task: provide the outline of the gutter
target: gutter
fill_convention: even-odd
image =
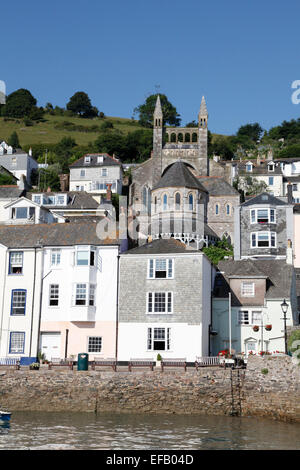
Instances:
[[[119,307],[119,275],[120,251],[120,247],[118,247],[117,266],[117,284],[116,303],[116,339],[115,352],[116,362],[118,359],[118,327]]]

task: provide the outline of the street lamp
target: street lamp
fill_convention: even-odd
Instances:
[[[286,320],[286,314],[288,309],[288,305],[285,299],[284,300],[282,304],[281,302],[281,308],[284,315],[284,319],[283,317],[284,323],[284,329],[285,347],[285,354],[287,354],[287,337]]]

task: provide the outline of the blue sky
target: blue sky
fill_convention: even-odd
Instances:
[[[1,66],[0,79],[5,81],[8,94],[19,88],[28,88],[37,99],[40,107],[49,101],[54,105],[65,106],[70,97],[77,91],[86,91],[95,106],[109,116],[132,117],[134,107],[142,103],[149,94],[155,93],[157,84],[182,116],[182,124],[197,118],[202,94],[206,98],[209,115],[209,128],[212,132],[228,134],[235,133],[240,125],[258,121],[265,129],[300,116],[300,106],[292,103],[292,81],[300,79],[300,2],[293,0],[277,1],[237,0],[188,0],[184,2],[176,0],[53,0],[46,2],[39,0],[12,0],[1,4]]]

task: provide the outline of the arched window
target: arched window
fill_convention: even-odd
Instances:
[[[148,188],[144,187],[142,193],[142,197],[143,211],[146,211],[147,207],[147,189]]]
[[[226,204],[226,215],[231,215],[231,208],[230,204]]]
[[[189,194],[188,199],[189,210],[191,210],[192,211],[194,207],[194,199],[193,194]]]
[[[157,197],[155,197],[154,200],[154,210],[156,214],[157,208]]]
[[[219,215],[219,204],[216,204],[215,207],[215,215]]]
[[[163,197],[163,210],[167,210],[168,208],[168,198],[167,194],[164,194]]]
[[[175,210],[180,210],[181,208],[181,197],[180,193],[177,192],[175,195]]]

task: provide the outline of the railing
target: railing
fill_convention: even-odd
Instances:
[[[202,357],[196,357],[196,363],[198,366],[198,367],[216,366],[220,365],[220,357],[218,356],[204,356]]]

